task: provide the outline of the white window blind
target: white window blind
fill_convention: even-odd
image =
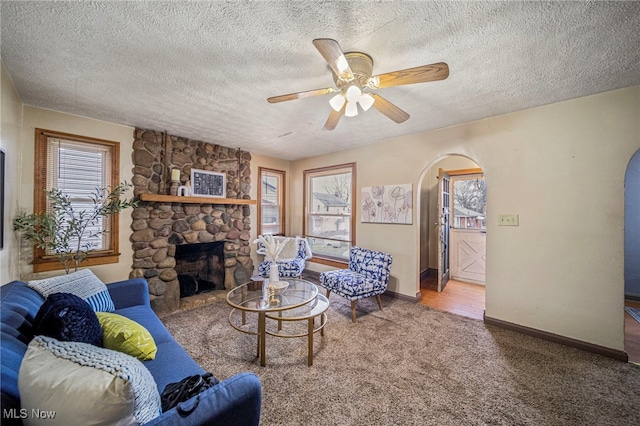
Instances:
[[[90,196],[96,192],[96,188],[107,188],[110,184],[112,149],[107,146],[85,142],[74,141],[51,137],[47,137],[47,190],[59,189],[69,196],[75,211],[79,211],[91,209],[93,205]],[[93,227],[88,227],[83,235],[82,243],[89,243],[92,250],[101,250],[110,248],[110,220],[100,217]],[[99,231],[104,231],[98,236],[90,236]],[[51,206],[47,201],[47,211],[51,212]],[[48,255],[54,253],[47,251]]]

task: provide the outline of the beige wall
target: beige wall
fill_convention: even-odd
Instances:
[[[36,128],[40,128],[120,142],[120,180],[132,181],[132,149],[134,128],[54,111],[24,106],[24,123],[22,131],[21,146],[23,159],[22,166],[20,208],[31,212],[33,208],[34,174],[34,137]],[[105,282],[110,282],[127,279],[131,270],[133,251],[129,240],[131,225],[131,208],[120,214],[119,223],[120,232],[119,241],[121,255],[119,264],[99,265],[90,268]],[[23,251],[20,257],[20,278],[26,280],[47,276],[58,275],[60,271],[37,274],[32,274],[32,268],[30,264],[30,249],[25,248],[23,243]]]
[[[12,230],[12,219],[19,214],[19,209],[21,190],[21,177],[20,173],[22,158],[20,147],[23,117],[23,106],[15,91],[9,76],[3,63],[1,67],[0,108],[1,123],[0,128],[0,149],[5,152],[5,200],[4,223],[4,248],[0,252],[0,285],[19,278],[19,270],[18,266],[19,256],[19,240]]]
[[[381,184],[413,183],[415,188],[422,182],[423,174],[446,155],[459,154],[475,160],[484,169],[488,191],[487,268],[486,285],[486,316],[619,350],[624,349],[623,298],[623,202],[625,170],[632,155],[640,146],[640,87],[632,87],[491,118],[461,125],[388,140],[362,147],[293,162],[291,168],[290,218],[293,234],[302,232],[302,173],[303,169],[357,161],[357,188]],[[419,290],[421,219],[418,215],[412,226],[356,223],[356,244],[393,254],[390,290],[413,297]],[[520,214],[520,227],[497,227],[497,216],[504,213]],[[311,269],[324,270],[320,265],[310,265]]]

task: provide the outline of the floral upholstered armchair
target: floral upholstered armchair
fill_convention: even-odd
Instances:
[[[350,251],[349,269],[334,270],[321,273],[320,278],[321,285],[327,290],[327,298],[332,291],[351,301],[352,322],[356,322],[356,301],[360,299],[375,296],[379,307],[382,311],[382,305],[380,295],[386,291],[390,275],[390,268],[392,261],[392,255],[359,247],[353,246]]]
[[[311,249],[306,239],[301,237],[290,237],[272,236],[273,240],[276,242],[286,241],[276,260],[280,277],[300,277],[306,265],[306,261],[312,257]],[[259,241],[257,241],[258,248],[256,253],[265,255],[265,260],[258,266],[258,273],[263,276],[269,276],[272,261],[267,254],[264,245]]]

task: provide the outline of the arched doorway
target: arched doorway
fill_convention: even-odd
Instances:
[[[638,150],[631,159],[627,168],[625,179],[625,236],[624,240],[625,318],[625,349],[631,362],[640,363],[640,261],[640,223],[638,219],[640,215],[640,150]]]
[[[420,233],[419,253],[420,265],[420,287],[421,303],[431,307],[478,319],[483,317],[485,304],[484,265],[473,264],[473,256],[484,256],[484,231],[479,229],[471,229],[475,224],[486,220],[483,212],[477,212],[467,204],[462,209],[461,200],[455,200],[455,192],[451,193],[451,205],[442,207],[442,186],[437,183],[452,180],[451,184],[446,186],[453,190],[456,182],[462,187],[484,184],[484,173],[478,164],[468,157],[457,154],[451,154],[435,160],[424,169],[419,184],[419,213],[418,217]],[[461,242],[473,236],[478,233],[479,240],[471,242],[471,245],[457,246]],[[454,174],[453,178],[444,179],[438,175],[440,171],[450,171]],[[460,262],[460,253],[472,253],[469,258]],[[445,288],[446,271],[453,272]],[[462,264],[470,266],[465,272],[458,267]],[[479,250],[471,249],[474,243]],[[452,257],[450,247],[455,250]],[[472,274],[468,273],[476,266]]]

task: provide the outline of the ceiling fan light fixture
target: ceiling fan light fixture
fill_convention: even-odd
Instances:
[[[350,117],[357,116],[358,114],[357,104],[356,101],[347,101],[346,109],[345,112],[345,116]]]
[[[358,100],[361,97],[362,93],[361,89],[356,85],[351,85],[346,91],[346,97],[347,101],[352,102],[355,104]]]
[[[335,96],[331,98],[329,102],[332,109],[338,112],[342,109],[346,100],[345,96],[341,93],[340,93]]]
[[[374,97],[367,93],[363,93],[358,100],[363,110],[366,111],[372,106],[375,101]]]

